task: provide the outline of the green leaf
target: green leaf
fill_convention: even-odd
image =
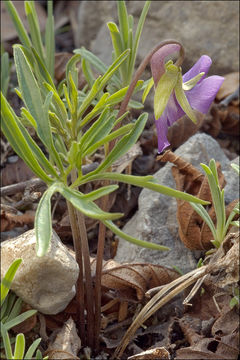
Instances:
[[[20,333],[16,336],[16,340],[14,354],[14,359],[18,360],[23,359],[25,350],[25,339],[24,334]]]
[[[37,310],[29,310],[19,315],[13,319],[7,322],[6,321],[4,325],[6,329],[7,330],[8,330],[21,323],[32,316],[36,313],[37,313]]]
[[[171,94],[177,83],[179,76],[179,69],[176,65],[169,64],[166,68],[165,72],[161,77],[159,81],[155,90],[154,101],[154,112],[155,118],[156,120],[160,118],[166,107],[169,100]]]
[[[88,200],[86,200],[86,197],[75,190],[73,190],[63,185],[57,190],[69,201],[70,201],[73,206],[85,215],[89,217],[94,219],[103,220],[107,219],[112,220],[117,219],[123,215],[124,214],[118,213],[110,213],[102,211],[96,204]]]
[[[126,59],[129,55],[130,51],[131,50],[127,49],[117,58],[107,70],[103,76],[102,75],[101,82],[101,88],[105,86],[108,81],[113,75],[120,66]]]
[[[21,298],[18,298],[15,302],[7,318],[7,321],[9,321],[15,318],[20,314],[22,307],[22,302],[23,302]],[[15,298],[16,300],[16,297]]]
[[[1,325],[1,333],[3,340],[4,347],[6,358],[10,360],[14,358],[13,357],[11,343],[9,336],[9,335],[5,326],[2,322]]]
[[[49,120],[45,113],[44,114],[43,104],[39,87],[34,76],[30,65],[28,62],[20,45],[14,45],[14,57],[15,61],[18,80],[21,92],[26,106],[33,117],[37,123],[37,132],[39,137],[49,150],[52,145],[52,139]]]
[[[55,39],[54,26],[53,5],[53,1],[47,1],[48,16],[47,19],[45,32],[45,36],[46,56],[46,64],[48,71],[52,78],[53,79],[54,79],[54,75],[55,55]]]
[[[137,27],[134,40],[133,43],[133,45],[131,53],[131,59],[129,67],[128,81],[130,82],[131,80],[132,74],[134,70],[135,63],[140,39],[142,31],[146,16],[148,12],[151,2],[152,1],[146,1],[143,8]]]
[[[35,352],[41,341],[41,338],[37,339],[31,344],[31,345],[26,353],[24,357],[24,360],[30,360],[32,359]]]
[[[50,90],[53,94],[53,104],[51,104],[51,106],[54,105],[56,113],[56,114],[59,118],[61,121],[63,127],[66,128],[66,123],[68,116],[65,106],[58,93],[50,84],[46,83],[43,84],[50,93]]]
[[[190,202],[190,204],[193,208],[200,216],[206,223],[210,229],[212,233],[214,240],[217,240],[217,236],[215,226],[211,218],[205,208],[200,204],[195,204]]]
[[[139,116],[139,117],[135,124],[134,128],[126,135],[121,139],[118,142],[109,154],[105,159],[94,172],[98,173],[111,166],[116,160],[122,156],[134,145],[141,134],[145,126],[147,120],[148,114],[144,113]]]
[[[123,49],[121,38],[118,27],[117,26],[114,22],[108,22],[107,25],[110,32],[111,37],[112,39],[112,43],[115,53],[115,59],[122,53]]]
[[[4,52],[1,56],[1,88],[4,95],[5,96],[7,96],[7,94],[9,82],[10,67],[9,56],[7,52]]]
[[[192,195],[179,191],[163,185],[157,184],[152,176],[135,176],[123,174],[107,172],[106,173],[96,174],[96,172],[91,172],[83,177],[81,180],[74,182],[73,186],[78,186],[90,181],[106,179],[125,183],[141,187],[147,188],[154,191],[161,193],[165,195],[170,196],[181,199],[187,201],[207,205],[210,203],[200,199]]]
[[[51,198],[54,193],[58,191],[58,183],[53,183],[43,194],[39,203],[37,209],[35,217],[35,226],[36,238],[37,256],[41,256],[45,255],[48,249],[52,234],[52,230],[51,209]]]
[[[52,168],[54,173],[58,176],[41,151],[37,146],[25,129],[19,121],[5,98],[1,93],[1,112],[2,116],[1,127],[4,134],[8,140],[15,152],[22,158],[32,171],[36,174],[43,180],[47,183],[52,183],[52,179],[46,174],[40,166],[38,162],[43,163],[48,169],[52,173]],[[32,148],[34,151],[33,153]]]
[[[80,142],[81,146],[81,148],[83,151],[85,150],[94,143],[100,139],[101,139],[104,134],[108,134],[111,130],[113,128],[114,120],[115,116],[109,116],[110,109],[106,106],[99,117],[91,126],[85,133],[82,137]]]
[[[17,270],[20,265],[22,261],[22,259],[16,259],[16,260],[12,262],[12,263],[8,269],[1,282],[1,306],[2,306],[4,301],[8,294],[12,282]]]
[[[125,49],[127,48],[128,40],[129,25],[128,22],[128,15],[126,6],[125,1],[121,0],[119,0],[118,2],[117,0],[118,13],[118,17],[119,21],[120,31],[122,43],[122,48]]]
[[[67,87],[69,88],[70,85],[69,80],[69,76],[70,72],[71,72],[74,83],[77,89],[78,87],[78,69],[76,65],[81,59],[81,56],[78,54],[74,54],[67,63],[66,67],[66,71]]]
[[[86,59],[82,58],[81,61],[81,67],[85,78],[89,86],[90,89],[93,83],[94,83],[95,77],[94,77],[89,63]]]
[[[175,87],[175,92],[176,98],[178,102],[182,109],[191,120],[196,124],[197,122],[197,120],[193,110],[190,105],[186,96],[183,89],[182,84],[183,84],[181,72],[179,74],[176,86]]]
[[[82,120],[80,126],[80,128],[82,128],[90,121],[94,118],[104,109],[107,104],[107,98],[109,97],[109,93],[104,93],[100,99],[94,107],[93,110],[88,113]]]
[[[26,1],[24,2],[25,8],[25,10],[30,30],[31,37],[32,43],[39,55],[43,62],[45,61],[44,55],[44,51],[42,42],[40,29],[36,11],[35,6],[33,1]]]
[[[53,79],[50,74],[47,68],[44,63],[35,49],[36,48],[31,47],[31,49],[34,55],[35,64],[37,65],[39,74],[41,75],[42,81],[43,83],[44,81],[50,84],[56,92],[56,88]]]
[[[100,71],[100,73],[104,74],[107,70],[107,66],[96,56],[89,51],[82,47],[83,48],[74,50],[74,53],[80,54],[81,56],[94,66],[96,70]],[[112,82],[115,84],[118,89],[121,88],[121,82],[117,76],[115,75],[117,74],[113,74],[111,81]]]
[[[18,34],[18,36],[22,44],[27,47],[30,48],[32,44],[31,43],[30,39],[20,18],[15,7],[12,2],[13,1],[5,0],[4,3],[4,4],[6,7],[11,18],[16,29]]]
[[[148,80],[147,86],[145,88],[143,92],[142,99],[142,103],[144,103],[146,99],[146,98],[149,93],[151,89],[154,85],[154,83],[153,76],[152,78]]]
[[[104,224],[107,227],[114,233],[125,240],[129,242],[142,247],[147,248],[154,250],[157,250],[164,251],[171,250],[168,247],[145,241],[137,239],[127,234],[122,231],[111,221],[106,221],[101,220]]]
[[[117,138],[120,136],[124,135],[130,131],[131,131],[134,126],[135,125],[131,123],[121,127],[119,129],[104,137],[100,140],[95,143],[91,146],[89,146],[86,150],[82,155],[82,156],[86,156],[91,154],[98,150],[100,146],[104,145]]]
[[[84,199],[88,201],[94,201],[118,189],[118,185],[107,185],[109,186],[104,186],[87,194],[84,195]]]

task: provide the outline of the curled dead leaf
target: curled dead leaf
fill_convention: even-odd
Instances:
[[[102,286],[108,289],[117,290],[121,295],[129,300],[136,301],[141,301],[144,299],[145,293],[150,288],[166,284],[177,278],[179,275],[175,270],[169,269],[162,266],[144,263],[126,264],[119,264],[113,260],[108,261],[104,262],[102,270]],[[95,272],[95,259],[91,258],[91,265],[93,275]]]

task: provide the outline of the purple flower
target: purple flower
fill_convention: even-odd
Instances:
[[[209,108],[224,80],[224,78],[219,76],[211,76],[207,78],[206,77],[212,62],[209,56],[203,55],[188,72],[178,78],[178,82],[176,84],[179,86],[181,80],[181,87],[182,95],[188,103],[189,109],[196,110],[204,114],[208,113]],[[158,149],[161,153],[166,147],[170,145],[167,139],[168,128],[176,121],[186,113],[184,105],[184,101],[181,101],[177,92],[177,86],[174,87],[167,102],[167,104],[159,118],[155,118],[158,138]],[[154,54],[151,60],[151,67],[155,88],[156,88],[161,78],[166,72],[165,57],[179,50],[180,46],[176,44],[171,44],[163,47]],[[173,65],[171,65],[173,69],[178,69]],[[179,67],[179,75],[181,71]]]

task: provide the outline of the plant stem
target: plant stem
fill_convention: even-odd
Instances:
[[[95,287],[95,347],[96,353],[98,352],[99,344],[99,338],[101,319],[101,285],[102,267],[104,248],[105,243],[106,229],[105,225],[101,222],[100,221],[99,227],[98,240],[97,255],[96,264]],[[101,199],[101,208],[105,211],[107,210],[109,197],[107,196],[106,196]],[[103,185],[108,185],[110,181],[106,181]]]
[[[94,311],[93,290],[92,279],[91,275],[90,256],[87,234],[84,216],[82,213],[74,209],[75,215],[77,220],[78,238],[78,243],[80,243],[80,247],[79,244],[76,244],[75,252],[76,250],[81,253],[76,254],[76,258],[83,264],[84,263],[85,287],[86,300],[87,320],[87,339],[86,343],[92,350],[94,346]],[[71,173],[71,179],[72,183],[77,179],[77,175],[75,169]],[[79,297],[83,295],[78,294]]]
[[[79,333],[82,343],[85,344],[85,326],[84,311],[85,307],[84,302],[84,283],[83,272],[82,251],[81,242],[80,240],[78,224],[74,207],[68,200],[67,203],[68,210],[69,216],[72,233],[74,246],[76,262],[78,263],[79,269],[79,274],[78,279],[76,285],[76,290],[77,312],[77,326],[79,330]]]

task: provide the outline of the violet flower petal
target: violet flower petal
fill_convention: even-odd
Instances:
[[[158,145],[158,150],[160,154],[164,149],[170,145],[167,138],[168,128],[168,121],[166,113],[166,109],[163,114],[159,119],[155,121],[157,131]]]
[[[155,87],[157,86],[159,80],[164,73],[165,72],[165,68],[164,66],[165,62],[165,58],[169,55],[180,50],[180,45],[176,44],[169,44],[164,46],[154,53],[152,57],[150,62],[151,70],[154,81]]]
[[[199,73],[203,72],[206,74],[199,80],[198,85],[206,76],[206,75],[208,72],[212,63],[212,61],[210,57],[206,55],[202,55],[199,59],[193,66],[190,70],[183,75],[183,82],[186,82],[198,75]]]
[[[189,91],[185,91],[186,96],[192,108],[204,114],[206,114],[207,113],[209,109],[211,104],[215,98],[217,93],[219,90],[224,80],[224,78],[220,76],[211,76],[198,83],[197,84],[197,85],[190,90]]]

